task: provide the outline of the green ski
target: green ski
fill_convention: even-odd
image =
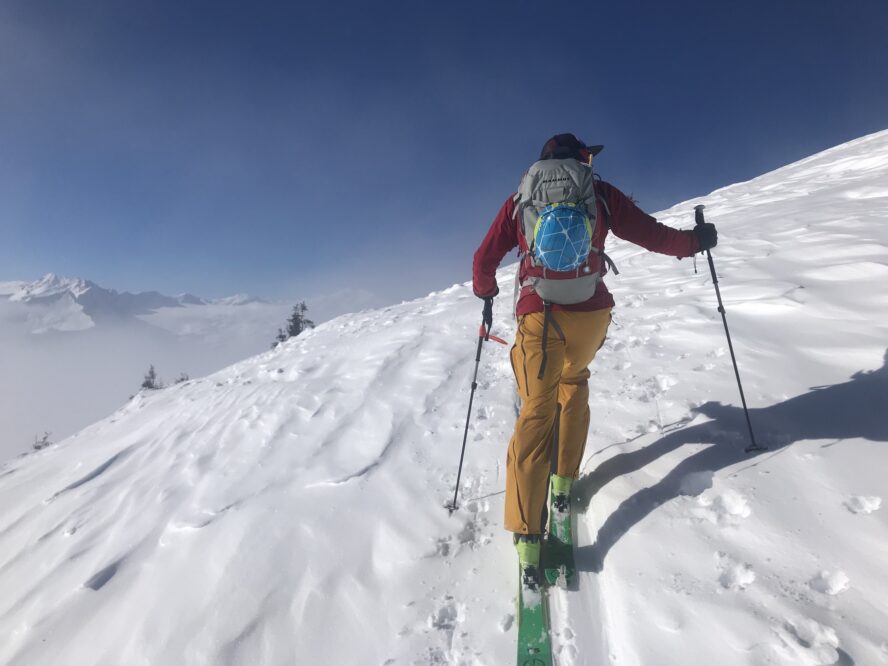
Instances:
[[[523,583],[519,585],[518,608],[518,655],[517,662],[518,666],[552,666],[552,660],[549,627],[548,607],[545,590],[537,584],[535,591]]]
[[[570,492],[573,479],[552,474],[550,481],[549,527],[548,536],[542,550],[542,565],[546,583],[567,589],[573,587],[576,582],[576,571],[572,533]]]
[[[517,666],[552,666],[552,660],[547,599],[545,589],[541,586],[539,578],[539,563],[541,544],[538,537],[531,541],[520,537],[516,544],[519,560],[519,588],[517,602],[518,636]]]

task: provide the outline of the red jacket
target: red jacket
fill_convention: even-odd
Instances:
[[[607,202],[611,214],[607,217],[601,202],[597,202],[598,223],[593,239],[594,248],[603,249],[608,231],[612,230],[618,237],[636,244],[648,250],[672,256],[683,257],[691,256],[700,250],[695,234],[691,231],[676,230],[660,223],[637,207],[626,195],[608,183],[601,181],[596,184],[596,190]],[[528,249],[524,234],[518,230],[520,223],[514,217],[514,200],[511,196],[501,208],[474,256],[473,267],[473,288],[476,295],[482,297],[495,295],[498,291],[495,273],[500,263],[507,253],[517,246],[523,255]],[[615,306],[613,298],[602,280],[598,285],[594,296],[585,302],[571,305],[552,305],[551,310],[591,311]],[[544,311],[543,301],[531,290],[523,289],[517,304],[517,315]]]

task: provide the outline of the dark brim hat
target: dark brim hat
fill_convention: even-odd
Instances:
[[[587,145],[571,133],[564,133],[553,136],[545,143],[540,154],[540,159],[559,159],[572,158],[585,161],[586,157],[583,153],[594,156],[601,152],[603,145]]]

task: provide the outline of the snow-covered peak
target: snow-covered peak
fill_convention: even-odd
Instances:
[[[189,293],[184,293],[176,296],[176,299],[183,305],[203,305],[207,303],[204,299]]]
[[[8,297],[13,301],[26,302],[60,297],[67,294],[76,300],[92,289],[97,287],[96,283],[80,278],[68,278],[60,277],[52,273],[48,273],[39,279],[33,282],[18,283],[19,288]]]
[[[452,495],[475,362],[480,303],[465,283],[402,305],[340,317],[217,374],[137,396],[120,411],[66,441],[0,467],[0,661],[15,666],[46,663],[407,664],[514,664],[516,555],[502,528],[504,462],[517,404],[508,348],[484,343],[460,489],[461,509],[451,516],[443,507]],[[879,664],[885,662],[888,585],[883,566],[888,527],[884,511],[888,392],[888,295],[888,132],[837,148],[821,162],[797,165],[674,207],[660,216],[675,226],[692,227],[694,203],[703,203],[721,238],[713,253],[752,419],[763,454],[747,456],[745,423],[708,266],[651,254],[618,239],[610,250],[622,274],[606,278],[619,306],[589,378],[591,429],[575,492],[579,589],[550,594],[554,646],[558,664],[773,665]],[[507,339],[515,334],[508,288],[495,302],[494,332]],[[498,274],[501,286],[515,278],[512,265]]]
[[[17,281],[0,283],[0,297],[5,296],[9,301],[34,306],[41,306],[39,319],[42,323],[34,330],[78,330],[102,321],[119,321],[145,315],[149,315],[166,308],[179,308],[183,306],[203,306],[212,305],[235,306],[268,302],[244,294],[213,300],[204,299],[189,293],[168,296],[156,291],[133,293],[104,288],[92,281],[80,278],[60,277],[53,273],[49,273],[32,282]]]
[[[234,294],[236,295],[217,299],[213,299],[207,302],[217,305],[245,305],[253,303],[264,303],[268,302],[260,298],[251,296],[247,294]]]

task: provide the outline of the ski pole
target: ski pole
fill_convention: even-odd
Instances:
[[[482,346],[485,339],[491,339],[507,346],[508,342],[490,334],[489,330],[485,330],[483,323],[480,328],[476,354],[473,380],[471,386],[471,391],[462,447],[456,483],[454,491],[453,502],[446,506],[451,515],[458,508],[457,503],[457,498],[466,447],[469,426],[474,396],[477,386],[477,379],[481,355]]]
[[[741,381],[726,317],[726,313],[720,293],[717,277],[711,252],[707,248],[706,253],[718,303],[718,310],[721,315],[725,330],[734,370],[749,432],[751,444],[745,448],[745,452],[764,451],[767,447],[758,445],[755,440],[748,409]],[[695,205],[695,217],[696,225],[703,225],[705,221],[703,211],[705,204]]]

